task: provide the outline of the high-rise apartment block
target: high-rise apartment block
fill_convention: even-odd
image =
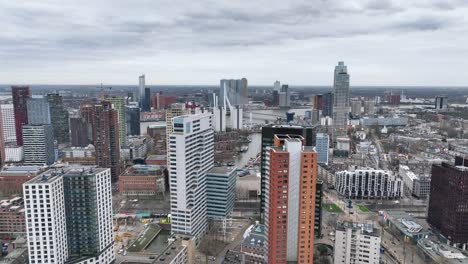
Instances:
[[[168,139],[169,135],[173,132],[173,118],[178,116],[187,115],[191,113],[191,110],[188,108],[186,108],[185,104],[180,103],[176,103],[171,105],[169,109],[166,110],[166,135]]]
[[[318,163],[328,165],[329,151],[329,138],[328,134],[322,133],[318,133],[316,137],[316,150],[318,154]]]
[[[29,86],[11,86],[14,109],[15,124],[16,134],[16,141],[19,146],[23,146],[22,131],[22,126],[28,124],[27,100],[31,97],[30,89]]]
[[[40,97],[35,97],[27,99],[27,106],[28,124],[32,125],[51,124],[50,106],[46,98]]]
[[[316,203],[317,154],[313,148],[304,146],[305,139],[297,135],[286,135],[276,134],[274,140],[274,146],[267,148],[266,162],[267,166],[266,173],[266,178],[268,186],[266,195],[265,220],[267,239],[266,247],[268,251],[266,259],[268,263],[313,263],[315,219]]]
[[[50,112],[51,122],[55,139],[57,140],[58,144],[66,144],[70,142],[70,136],[69,113],[65,108],[63,104],[63,100],[61,96],[57,93],[47,94],[47,100],[49,104],[50,108]]]
[[[334,264],[350,264],[359,263],[380,264],[380,242],[381,244],[380,230],[376,228],[371,224],[361,224],[349,222],[339,222],[336,227],[334,252]]]
[[[92,121],[93,141],[96,153],[96,164],[100,167],[111,168],[112,182],[117,182],[117,181],[122,169],[120,158],[120,145],[119,132],[118,111],[112,108],[112,103],[108,101],[103,101],[99,104],[95,104],[93,108]]]
[[[119,136],[120,146],[125,146],[126,144],[126,120],[125,107],[126,101],[124,97],[120,97],[114,96],[112,97],[107,97],[106,100],[111,102],[113,107],[117,112],[118,114],[119,132]]]
[[[438,230],[452,245],[467,249],[468,243],[468,210],[463,209],[468,207],[468,189],[464,186],[468,185],[468,157],[457,157],[454,166],[448,163],[436,164],[432,164],[431,188],[429,200],[428,217],[428,223]]]
[[[335,142],[337,137],[347,136],[347,125],[349,113],[350,101],[350,76],[348,73],[347,68],[344,64],[344,62],[339,62],[335,68],[334,75],[334,93],[333,116],[333,124],[334,128],[333,135],[333,141]]]
[[[214,132],[212,126],[212,115],[207,113],[202,114],[188,115],[173,118],[173,131],[169,135],[168,163],[170,187],[172,224],[172,232],[182,234],[194,236],[197,240],[201,237],[207,226],[207,178],[206,173],[214,166]]]
[[[65,168],[60,171],[50,170],[23,184],[26,214],[28,249],[31,264],[42,263],[56,263],[60,264],[69,263],[98,263],[109,264],[115,262],[115,257],[113,245],[112,222],[112,199],[111,176],[109,169],[88,167],[79,169],[73,169]]]
[[[52,126],[49,124],[38,124],[36,125],[23,125],[22,130],[23,147],[24,159],[24,163],[28,165],[49,165],[54,163],[55,159],[54,143]]]
[[[16,132],[15,123],[14,108],[13,104],[0,104],[0,108],[2,121],[2,125],[4,142],[7,143],[16,143]]]

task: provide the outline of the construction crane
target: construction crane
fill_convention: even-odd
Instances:
[[[107,87],[104,87],[102,83],[101,82],[99,89],[100,87],[100,94],[101,92],[100,97],[101,99],[105,99],[110,93],[112,89],[112,87],[111,86]]]

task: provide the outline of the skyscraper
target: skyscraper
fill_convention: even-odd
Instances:
[[[169,158],[168,162],[170,186],[172,225],[172,232],[194,236],[198,240],[206,229],[207,225],[207,183],[206,174],[214,165],[214,132],[212,126],[212,115],[208,113],[173,117],[173,131],[169,136]]]
[[[332,92],[327,93],[323,94],[323,100],[322,98],[323,103],[322,108],[322,116],[327,117],[332,117],[333,115],[333,107],[334,101],[333,99],[334,97]]]
[[[147,111],[147,112],[151,111],[150,100],[151,102],[151,91],[149,87],[146,87],[144,90],[145,94],[144,103],[143,111]]]
[[[27,106],[28,124],[32,125],[51,124],[51,122],[50,107],[48,102],[45,98],[41,97],[35,97],[27,99]]]
[[[62,97],[57,93],[52,94],[47,94],[47,100],[49,104],[50,108],[51,123],[53,129],[54,137],[59,144],[65,144],[70,142],[70,132],[69,119],[69,115],[68,111],[64,107]]]
[[[22,136],[22,126],[29,123],[28,122],[27,103],[27,99],[31,97],[30,90],[29,86],[12,86],[12,94],[14,109],[15,122],[16,134],[16,139],[17,145],[21,146],[23,145]]]
[[[465,187],[468,185],[468,157],[457,157],[454,166],[448,163],[436,164],[432,165],[431,180],[431,186],[428,213],[428,223],[438,230],[442,236],[443,236],[453,245],[466,249],[468,245],[468,210],[463,208],[468,208],[468,188]]]
[[[362,104],[361,100],[354,100],[352,101],[351,102],[351,114],[353,118],[359,118],[361,115],[362,111]]]
[[[126,119],[125,108],[125,98],[121,97],[113,96],[112,97],[108,97],[107,96],[106,101],[110,101],[112,103],[113,107],[118,113],[119,130],[119,134],[120,146],[125,146],[126,144],[126,122],[125,117]]]
[[[145,96],[145,76],[143,73],[140,77],[139,75],[139,99],[140,109],[141,107],[144,112],[144,108]]]
[[[220,82],[219,105],[225,109],[230,112],[230,121],[231,119],[230,127],[233,129],[242,129],[243,125],[243,109],[244,105],[248,103],[248,83],[246,78],[236,80],[232,79],[230,80],[222,79]]]
[[[0,168],[3,167],[4,163],[6,159],[4,134],[2,130],[3,130],[3,125],[2,116],[0,112],[0,148]]]
[[[266,179],[270,188],[266,194],[266,207],[265,223],[267,238],[268,257],[266,257],[267,263],[313,263],[314,244],[316,184],[317,170],[317,154],[312,147],[303,146],[305,139],[297,135],[282,135],[276,134],[274,140],[274,146],[267,148],[266,161],[268,165],[266,172]]]
[[[435,99],[435,109],[438,110],[444,110],[448,108],[448,97],[446,96],[437,96]]]
[[[318,133],[316,137],[316,150],[318,154],[318,163],[328,165],[329,149],[329,138],[328,134],[322,133]]]
[[[54,145],[53,134],[52,128],[50,124],[40,124],[36,125],[23,125],[22,131],[24,163],[30,165],[49,165],[54,163],[55,159]]]
[[[51,170],[47,171],[27,182],[23,186],[26,213],[28,248],[31,263],[96,263],[109,264],[116,260],[113,245],[112,222],[112,202],[110,169],[86,167],[78,170],[66,168],[61,171]],[[45,197],[40,200],[36,197]]]
[[[347,123],[349,114],[350,100],[350,77],[347,70],[347,66],[343,65],[345,64],[341,60],[335,68],[334,75],[334,94],[333,117],[333,125],[334,129],[333,134],[333,141],[335,142],[337,137],[347,136]]]
[[[126,116],[126,129],[127,133],[126,134],[131,136],[136,135],[140,135],[141,131],[140,130],[140,108],[136,105],[127,105],[125,110]]]
[[[321,94],[313,96],[313,102],[312,100],[313,105],[313,109],[318,110],[322,110],[323,108],[323,96],[324,95]]]
[[[0,104],[0,108],[2,120],[3,135],[5,143],[16,143],[16,133],[15,124],[14,109],[13,104]]]
[[[92,128],[93,140],[96,152],[96,164],[100,167],[111,169],[112,182],[117,182],[119,176],[121,172],[120,150],[118,111],[112,108],[112,103],[108,101],[103,101],[99,104],[94,105],[93,112],[93,121]]]
[[[169,139],[169,135],[173,132],[173,118],[178,116],[187,115],[191,113],[190,109],[186,108],[185,104],[179,103],[173,103],[166,111],[166,135],[167,139]]]
[[[267,147],[275,146],[274,141],[275,135],[280,134],[299,135],[303,137],[305,141],[305,146],[315,146],[315,137],[316,131],[315,127],[307,127],[287,125],[270,125],[262,127],[262,132],[261,165],[261,216],[263,221],[265,213],[266,196],[265,196],[268,188],[268,184],[266,176],[267,170],[266,156],[267,154]]]
[[[88,125],[83,117],[72,117],[68,120],[70,120],[70,129],[71,133],[70,135],[71,141],[71,145],[74,147],[85,147],[92,142],[88,140]]]

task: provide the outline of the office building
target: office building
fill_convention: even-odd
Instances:
[[[50,107],[48,102],[46,98],[40,97],[35,97],[27,99],[27,106],[28,124],[33,125],[51,124]]]
[[[231,80],[222,79],[220,82],[220,87],[219,100],[218,105],[223,108],[230,113],[230,124],[229,124],[232,129],[243,129],[243,109],[244,105],[248,103],[248,85],[246,77],[241,79],[235,80],[231,79]]]
[[[140,127],[140,110],[138,106],[134,105],[127,105],[125,110],[126,118],[125,117],[126,125],[126,134],[129,136],[137,136],[141,134]]]
[[[262,133],[261,171],[261,185],[260,189],[261,203],[261,216],[263,221],[265,211],[265,207],[266,199],[265,195],[268,189],[266,177],[267,164],[266,163],[267,147],[271,147],[274,146],[274,139],[276,134],[301,135],[305,140],[305,146],[315,146],[315,141],[316,129],[313,127],[307,127],[288,125],[271,125],[262,127]]]
[[[10,199],[4,200],[0,200],[0,232],[3,236],[7,236],[16,237],[22,235],[26,233],[25,212],[22,197],[15,197]]]
[[[321,94],[317,95],[314,95],[312,101],[313,109],[315,110],[319,110],[319,111],[323,110],[323,95]]]
[[[350,76],[348,73],[347,68],[341,60],[335,68],[334,75],[334,93],[333,116],[333,142],[336,142],[337,137],[347,136],[347,125],[349,113],[350,101]]]
[[[121,172],[122,166],[120,159],[120,145],[119,132],[118,111],[112,108],[112,103],[108,101],[103,101],[99,104],[94,105],[93,112],[93,122],[92,126],[94,147],[96,151],[96,163],[99,167],[111,169],[112,182],[117,182],[119,176]]]
[[[173,132],[169,134],[168,164],[169,172],[172,224],[171,229],[173,233],[188,235],[194,236],[199,241],[207,226],[207,184],[206,173],[214,166],[214,132],[212,126],[212,115],[207,113],[202,114],[179,116],[173,118]]]
[[[391,171],[382,170],[367,168],[352,168],[348,170],[336,172],[335,187],[338,193],[349,199],[397,199],[403,196],[403,183],[402,179],[392,174]]]
[[[147,112],[151,111],[150,100],[151,102],[151,91],[149,87],[146,87],[144,91],[145,91],[144,104],[144,106],[142,110]]]
[[[0,172],[0,196],[5,197],[13,195],[18,195],[22,194],[23,190],[22,185],[29,180],[35,177],[40,173],[44,171],[44,167],[40,166],[5,166]]]
[[[445,96],[437,96],[435,99],[435,109],[438,110],[446,110],[448,107],[448,98]]]
[[[322,103],[322,116],[325,117],[333,117],[333,113],[334,95],[332,92],[327,93],[323,94]]]
[[[267,263],[313,263],[315,222],[315,210],[317,167],[317,154],[313,148],[304,146],[305,139],[297,135],[283,135],[277,134],[274,138],[274,146],[267,148],[266,162],[267,166],[266,177],[268,188],[266,193],[265,222],[268,252],[266,257]]]
[[[362,224],[350,222],[338,222],[336,228],[335,235],[334,258],[334,264],[350,264],[359,263],[380,264],[380,242],[381,244],[380,230],[375,227],[371,224]]]
[[[3,138],[5,143],[12,143],[16,144],[16,134],[15,123],[14,108],[13,104],[0,104],[0,107],[2,122]]]
[[[43,124],[39,125],[23,125],[22,131],[24,163],[27,165],[50,165],[54,163],[55,159],[55,155],[53,133],[52,126],[49,124]]]
[[[362,110],[362,104],[361,100],[354,100],[352,101],[351,102],[351,114],[353,118],[357,118],[361,116]]]
[[[232,212],[234,208],[235,194],[237,173],[236,172],[236,167],[214,167],[206,173],[207,197],[207,216],[210,218],[226,218],[230,217]]]
[[[460,208],[468,208],[468,189],[464,187],[468,185],[468,158],[464,157],[456,157],[454,165],[444,162],[440,164],[433,164],[431,175],[431,187],[428,212],[428,223],[438,230],[452,245],[467,249],[468,239],[468,211]]]
[[[144,111],[145,93],[145,76],[143,73],[140,77],[139,75],[139,86],[138,99],[140,108]]]
[[[86,147],[91,142],[88,138],[88,124],[84,118],[80,117],[71,117],[70,120],[70,130],[71,146],[76,147]]]
[[[111,176],[110,169],[86,167],[88,168],[72,169],[66,168],[61,171],[51,170],[45,172],[24,184],[24,196],[25,200],[28,246],[30,263],[98,263],[109,264],[115,262],[115,257],[113,245],[112,220],[112,199]]]
[[[410,193],[410,194],[419,198],[428,198],[430,194],[431,179],[429,175],[419,174],[414,173],[407,165],[399,165],[399,175],[403,180],[406,191]]]
[[[54,137],[57,140],[58,144],[66,144],[70,143],[70,134],[69,115],[68,111],[64,108],[62,96],[57,93],[52,94],[47,94],[47,100],[49,104],[50,108],[51,123],[52,125]]]
[[[113,97],[107,97],[106,100],[112,103],[112,108],[116,110],[118,114],[119,135],[119,138],[120,146],[125,146],[126,144],[126,113],[126,109],[125,107],[126,101],[124,97],[111,96]]]
[[[29,86],[11,86],[14,110],[15,123],[16,135],[16,141],[19,146],[23,146],[22,126],[28,124],[27,100],[31,97],[30,89]]]
[[[16,144],[12,143],[5,145],[5,149],[4,147],[5,153],[5,162],[10,163],[21,162],[23,159],[23,146],[17,146]]]
[[[288,107],[291,105],[290,100],[289,86],[287,85],[282,85],[281,90],[278,94],[278,106],[281,107]]]
[[[328,165],[329,147],[329,138],[328,134],[322,133],[318,133],[316,137],[316,149],[318,156],[318,160],[317,160],[319,164],[323,164]]]

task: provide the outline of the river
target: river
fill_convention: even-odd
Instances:
[[[235,163],[237,168],[242,168],[246,165],[250,158],[252,158],[256,157],[259,152],[260,154],[261,148],[261,134],[259,133],[255,133],[250,135],[252,141],[248,144],[249,148],[246,152],[242,153],[239,153],[239,154],[236,159]]]

